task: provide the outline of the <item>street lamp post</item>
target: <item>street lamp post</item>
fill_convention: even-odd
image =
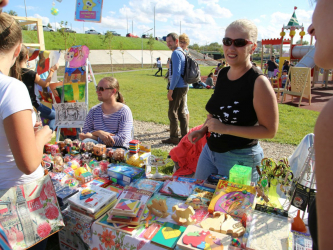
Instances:
[[[142,59],[141,57],[142,69],[143,67],[143,40],[142,36],[149,31],[153,29],[153,28],[150,29],[142,33],[141,39],[142,43]]]

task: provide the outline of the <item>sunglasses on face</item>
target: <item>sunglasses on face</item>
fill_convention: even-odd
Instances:
[[[111,88],[107,88],[96,86],[96,91],[98,91],[102,92],[107,89],[114,89],[110,87]]]
[[[231,46],[232,44],[233,43],[235,47],[243,47],[247,45],[248,44],[253,44],[253,42],[246,39],[239,38],[237,39],[233,39],[226,37],[224,39],[223,37],[222,43],[223,41],[223,45],[227,46]]]

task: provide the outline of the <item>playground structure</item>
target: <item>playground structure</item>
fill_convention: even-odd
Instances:
[[[284,89],[281,88],[281,78],[283,65],[285,60],[289,60],[289,61],[294,63],[295,67],[301,71],[304,67],[311,68],[312,84],[313,87],[315,83],[323,83],[327,89],[327,84],[329,76],[329,70],[327,69],[323,71],[322,81],[320,81],[320,68],[315,65],[314,60],[315,47],[316,46],[312,45],[313,36],[311,36],[310,45],[302,45],[304,35],[306,34],[304,30],[304,26],[299,24],[296,16],[295,11],[298,7],[294,7],[294,11],[287,25],[283,25],[282,30],[280,33],[280,38],[272,39],[263,39],[262,42],[261,68],[263,69],[263,51],[264,45],[271,45],[270,55],[271,57],[273,50],[273,45],[280,45],[280,49],[278,73],[277,72],[276,78],[269,79],[271,82],[274,89],[277,94],[277,98],[279,98],[280,93],[285,93],[291,95],[292,97],[296,96],[300,96],[300,103],[302,98],[309,99],[309,106],[311,103],[311,94],[304,96],[302,93],[311,91],[311,87],[308,82],[309,81],[304,81],[304,86],[297,86],[297,93],[294,91],[289,91],[292,87],[291,85],[293,81],[290,81],[290,78],[293,78],[293,75],[288,79]],[[296,30],[301,30],[299,33],[301,39],[299,44],[294,44],[294,38],[296,34]],[[283,45],[290,45],[289,53],[283,53]],[[286,34],[285,30],[290,30],[289,35],[291,39],[285,39]],[[301,73],[294,69],[292,73],[298,75]],[[281,103],[285,97],[281,99]]]

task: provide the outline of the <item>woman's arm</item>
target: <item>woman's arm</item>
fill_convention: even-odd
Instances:
[[[35,83],[36,83],[42,87],[44,88],[49,86],[49,85],[51,81],[52,76],[55,70],[57,70],[59,67],[59,63],[58,63],[54,65],[50,68],[50,71],[48,76],[45,80],[41,79],[39,75],[37,73],[35,79]]]
[[[210,119],[207,121],[208,131],[211,132],[215,132],[221,134],[227,134],[245,138],[256,139],[269,138],[273,138],[277,132],[279,120],[278,113],[278,109],[276,97],[273,89],[267,78],[263,76],[259,76],[256,80],[254,87],[254,96],[253,103],[254,107],[258,120],[258,125],[254,126],[237,126],[226,124],[221,123],[218,119]]]
[[[114,141],[114,146],[124,146],[132,139],[134,139],[131,137],[133,126],[133,119],[131,111],[129,108],[124,108],[123,111],[119,124],[119,128],[118,133],[113,136],[112,137]]]
[[[28,175],[32,173],[37,169],[41,162],[42,158],[44,145],[50,141],[52,137],[52,130],[47,126],[45,126],[40,130],[35,133],[32,124],[32,114],[31,110],[24,110],[15,113],[7,117],[3,120],[4,128],[8,142],[12,152],[15,159],[16,164],[20,171]]]
[[[331,99],[319,115],[315,128],[315,162],[316,166],[315,166],[317,190],[316,200],[317,212],[318,238],[319,249],[330,249],[332,245],[332,240],[330,232],[333,221],[333,217],[331,214],[331,209],[333,205],[332,192],[332,184],[333,174],[332,163],[333,141],[333,132],[332,128],[333,120],[333,99]]]

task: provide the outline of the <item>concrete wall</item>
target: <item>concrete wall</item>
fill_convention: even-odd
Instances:
[[[143,56],[143,64],[151,64],[151,56],[149,50],[124,50],[123,54],[118,50],[112,50],[112,64],[123,64],[123,59],[125,64],[141,64],[141,59]],[[110,55],[108,50],[90,50],[89,60],[92,65],[97,64],[110,64]],[[154,50],[152,54],[152,59],[153,63],[156,63],[156,58],[161,56],[162,65],[166,65],[168,57],[171,57],[172,50]],[[59,61],[60,67],[65,65],[64,55],[65,51],[62,51]]]

